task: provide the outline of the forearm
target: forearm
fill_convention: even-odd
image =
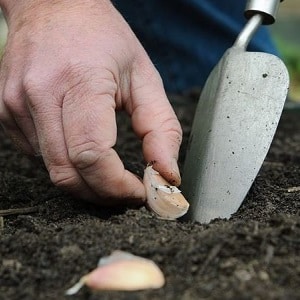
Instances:
[[[67,0],[55,1],[55,3],[51,3],[51,1],[47,0],[0,0],[0,6],[2,10],[7,21],[15,18],[14,15],[18,15],[21,12],[23,12],[29,9],[33,11],[40,11],[39,8],[43,11],[50,7],[68,7],[71,9],[76,6],[80,8],[83,7],[91,6],[95,5],[99,7],[102,7],[103,11],[107,11],[107,10],[111,9],[112,5],[110,0],[90,0],[86,1],[76,0]]]
[[[2,10],[9,28],[11,24],[25,24],[29,21],[33,21],[35,17],[36,18],[47,15],[60,16],[61,12],[78,10],[78,12],[87,10],[92,8],[99,9],[105,14],[110,12],[113,6],[110,0],[88,0],[84,1],[80,0],[62,0],[58,1],[40,0],[0,0],[0,6]]]

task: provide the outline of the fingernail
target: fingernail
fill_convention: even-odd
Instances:
[[[173,174],[174,172],[174,177],[176,178],[174,178],[176,182],[176,185],[180,185],[181,181],[181,178],[179,169],[177,161],[174,157],[171,162],[172,170]]]

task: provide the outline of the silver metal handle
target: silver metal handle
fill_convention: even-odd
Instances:
[[[235,47],[239,47],[243,49],[245,51],[251,39],[256,32],[260,25],[262,24],[263,20],[263,16],[260,14],[256,14],[249,20],[243,29],[238,36],[234,44]]]
[[[262,24],[265,25],[269,25],[274,23],[276,18],[280,2],[284,1],[282,0],[248,0],[246,6],[245,12],[244,13],[245,17],[249,20],[250,19],[255,15],[259,14],[263,16],[263,20]]]
[[[234,44],[235,47],[238,47],[244,50],[246,49],[251,39],[258,29],[261,24],[265,25],[274,24],[276,16],[278,11],[279,5],[283,0],[248,0],[246,6],[245,13],[245,17],[249,20],[245,26],[238,36]]]

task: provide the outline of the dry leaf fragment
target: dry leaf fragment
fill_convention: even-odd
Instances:
[[[181,193],[181,191],[175,186],[170,185],[158,172],[153,169],[151,165],[148,165],[144,172],[144,177],[143,182],[146,190],[147,200],[147,204],[150,210],[154,212],[160,217],[164,219],[170,219],[170,220],[178,218],[184,215],[188,210],[189,204]]]
[[[161,288],[165,282],[164,276],[160,269],[153,261],[122,251],[115,251],[109,256],[101,258],[97,268],[88,274],[82,277],[78,283],[66,291],[66,295],[72,295],[77,293],[84,284],[91,288],[97,290],[109,290],[130,291]]]

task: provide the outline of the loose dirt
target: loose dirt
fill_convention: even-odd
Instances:
[[[237,213],[229,220],[216,220],[207,226],[189,222],[159,220],[144,208],[136,209],[125,208],[115,209],[104,209],[73,198],[52,185],[46,172],[39,162],[30,160],[15,150],[8,139],[0,132],[0,210],[10,210],[8,214],[0,218],[0,299],[9,300],[18,299],[90,299],[238,299],[300,299],[300,223],[299,210],[300,190],[290,188],[300,186],[300,111],[284,111],[277,133],[267,157],[245,201]],[[162,269],[166,277],[166,284],[164,289],[134,292],[93,292],[84,287],[77,295],[70,297],[64,296],[65,290],[75,283],[80,277],[94,268],[99,258],[109,254],[118,248],[154,260]],[[120,127],[117,148],[127,167],[138,175],[142,176],[144,164],[141,152],[141,145],[131,132],[129,121],[120,115],[119,120]],[[180,166],[182,166],[194,109],[191,97],[176,97],[175,110],[183,126],[184,139],[180,155]],[[14,209],[31,208],[31,211],[14,211]]]

